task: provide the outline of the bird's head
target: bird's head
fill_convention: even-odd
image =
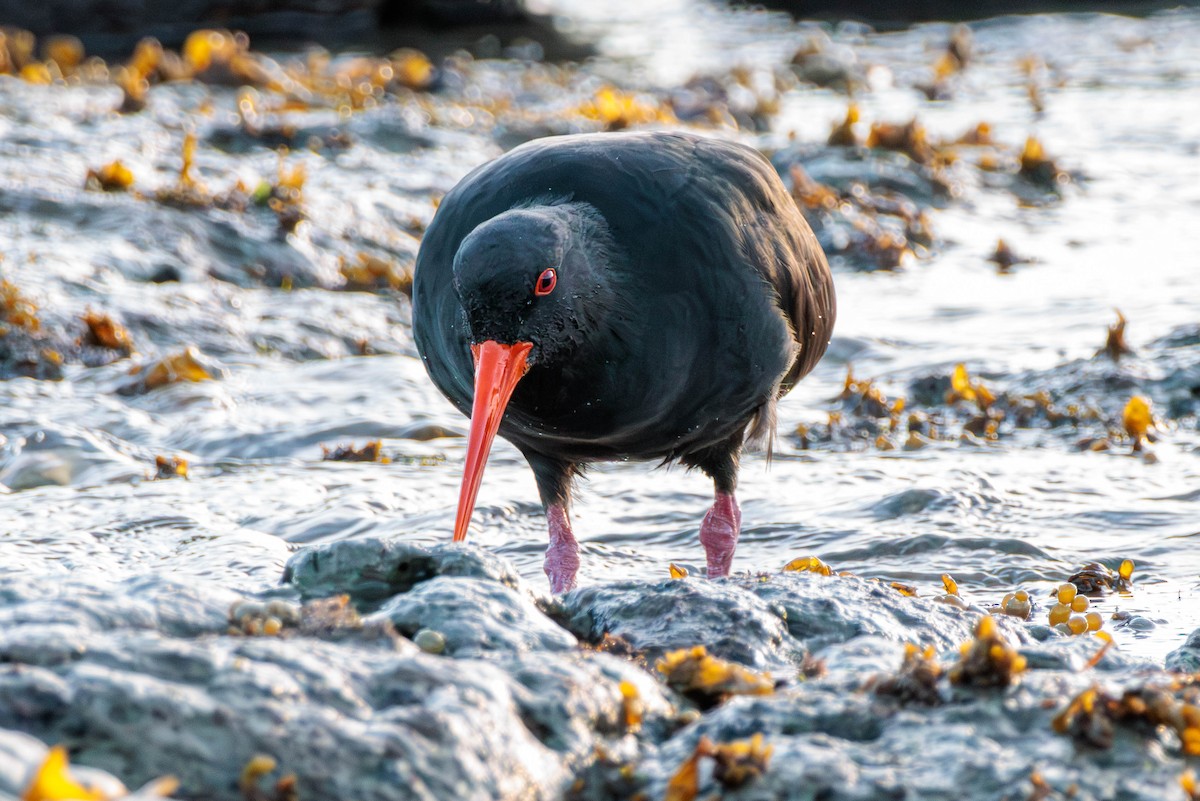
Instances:
[[[567,202],[549,205],[535,205],[509,210],[480,224],[461,242],[453,263],[455,290],[464,311],[475,365],[474,397],[467,456],[455,530],[455,541],[464,539],[490,448],[514,388],[530,368],[566,361],[586,343],[588,336],[611,311],[616,294],[610,267],[616,255],[607,228],[600,214],[586,204]]]

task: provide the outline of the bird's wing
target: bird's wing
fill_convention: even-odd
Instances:
[[[741,213],[743,220],[741,245],[747,258],[776,294],[779,307],[790,324],[797,347],[794,362],[781,381],[781,395],[813,369],[827,348],[836,318],[836,301],[832,277],[825,256],[815,236],[769,161],[756,150],[736,143],[712,139],[698,139],[696,145],[697,156],[739,193],[746,206]]]

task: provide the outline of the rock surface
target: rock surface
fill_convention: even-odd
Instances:
[[[30,733],[0,735],[0,749],[27,744],[21,764],[36,761],[46,742],[67,744],[75,764],[100,768],[135,786],[170,773],[188,797],[238,800],[242,768],[258,753],[275,759],[277,777],[293,773],[301,798],[483,799],[663,797],[667,783],[704,737],[721,745],[761,735],[774,754],[732,797],[751,799],[963,798],[1010,799],[1044,781],[1060,791],[1074,783],[1077,798],[1171,799],[1184,763],[1175,744],[1137,726],[1118,726],[1111,749],[1083,748],[1051,725],[1072,696],[1099,680],[1124,687],[1146,682],[1158,671],[1136,660],[1107,655],[1095,670],[1085,665],[1100,644],[1089,638],[1067,638],[1006,618],[998,622],[1002,637],[1025,652],[1031,668],[1007,688],[982,690],[940,682],[939,704],[916,706],[870,689],[904,660],[905,643],[930,644],[948,666],[982,617],[979,612],[903,595],[878,582],[810,574],[743,576],[713,582],[692,578],[653,583],[619,582],[583,587],[556,601],[532,596],[506,561],[475,547],[423,546],[366,538],[308,548],[290,559],[283,584],[262,597],[312,599],[347,594],[368,616],[347,615],[323,628],[286,627],[276,636],[244,636],[229,626],[236,595],[204,583],[143,579],[123,597],[67,580],[51,595],[14,577],[0,581],[0,728]],[[771,669],[777,688],[767,695],[732,696],[703,712],[668,686],[653,664],[660,656],[701,644],[715,657],[754,670]],[[445,635],[445,655],[428,655],[406,638],[423,628]],[[0,797],[19,794],[22,770],[0,773]],[[703,762],[697,778],[704,794],[720,790],[714,771]]]

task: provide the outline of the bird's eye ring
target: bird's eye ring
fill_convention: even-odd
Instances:
[[[535,284],[534,293],[537,296],[545,296],[550,294],[555,288],[557,278],[555,268],[546,268],[539,276]]]

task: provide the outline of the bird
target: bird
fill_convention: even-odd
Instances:
[[[656,131],[573,134],[531,140],[472,170],[443,197],[423,237],[413,269],[412,314],[415,346],[433,383],[471,421],[453,539],[464,541],[489,452],[497,432],[520,450],[533,472],[550,534],[543,568],[556,595],[574,589],[581,558],[569,517],[575,480],[594,462],[646,460],[697,468],[714,481],[714,501],[698,528],[709,579],[729,575],[742,522],[735,494],[741,454],[747,443],[772,447],[777,401],[814,368],[828,346],[837,312],[830,267],[816,238],[768,158],[749,145],[684,132]]]

